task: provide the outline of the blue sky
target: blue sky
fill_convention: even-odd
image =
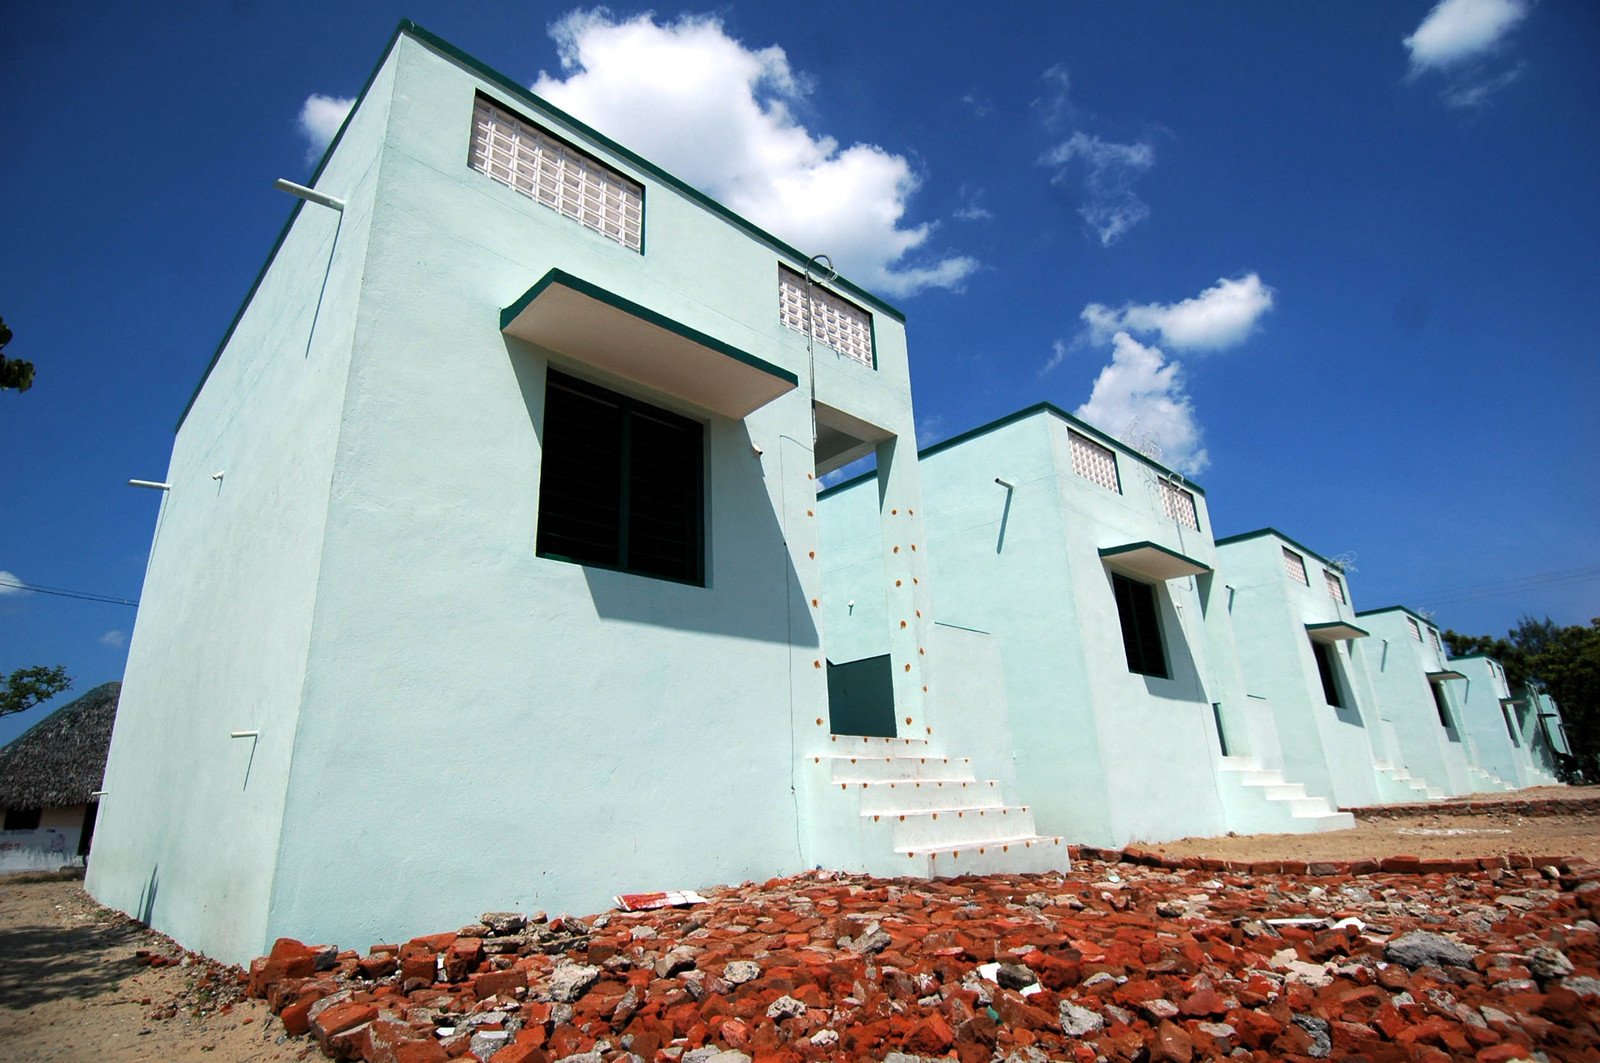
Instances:
[[[1,173],[0,312],[17,336],[6,352],[37,363],[36,388],[0,396],[8,517],[0,531],[0,669],[63,662],[83,689],[121,675],[133,608],[12,589],[13,581],[137,599],[159,499],[124,482],[164,476],[175,421],[292,206],[270,183],[309,175],[318,148],[402,17],[410,17],[806,249],[823,252],[907,312],[922,445],[1044,399],[1088,414],[1109,432],[1153,444],[1205,486],[1218,535],[1272,525],[1328,556],[1354,552],[1357,608],[1406,603],[1461,631],[1501,633],[1526,612],[1574,624],[1600,613],[1600,475],[1594,467],[1600,324],[1600,6],[1491,0],[1372,4],[836,4],[586,9],[538,4],[368,4],[74,5],[18,0],[0,16],[0,124],[8,159]],[[0,742],[37,720],[38,711],[0,722]]]

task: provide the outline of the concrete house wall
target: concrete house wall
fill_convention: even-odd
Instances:
[[[1355,619],[1345,578],[1323,557],[1270,528],[1226,538],[1218,542],[1219,576],[1227,585],[1227,597],[1248,692],[1270,706],[1279,740],[1278,750],[1263,752],[1263,762],[1304,785],[1309,793],[1327,798],[1343,808],[1374,804],[1383,799],[1373,765],[1384,739],[1371,727],[1376,715],[1372,687],[1363,662],[1349,647]],[[1330,704],[1325,694],[1313,645],[1325,646],[1342,704]],[[1286,564],[1286,549],[1302,559],[1305,580],[1292,576]],[[1343,601],[1330,591],[1329,575],[1344,589]]]
[[[1203,491],[1174,477],[1194,497],[1200,530],[1182,527],[1164,514],[1159,483],[1170,472],[1053,407],[1037,406],[922,451],[920,463],[936,617],[942,624],[991,634],[1000,647],[1017,783],[1042,829],[1096,845],[1225,832],[1228,819],[1214,772],[1220,749],[1212,703],[1222,705],[1225,723],[1240,745],[1269,743],[1272,726],[1245,701],[1215,580],[1206,574],[1168,579],[1132,574],[1154,585],[1170,679],[1129,672],[1110,578],[1116,563],[1099,551],[1146,542],[1210,568],[1214,559]],[[861,560],[875,556],[874,489],[871,481],[838,485],[822,497],[826,628],[845,661],[882,652],[881,602],[861,576]],[[1111,491],[1073,472],[1069,432],[1082,433],[1115,451],[1121,490]],[[935,678],[962,665],[946,657],[935,663]],[[960,705],[939,717],[962,716]]]
[[[1436,625],[1401,606],[1359,612],[1356,621],[1370,632],[1370,637],[1359,642],[1357,651],[1366,664],[1376,695],[1380,712],[1395,738],[1392,755],[1412,775],[1451,797],[1475,790],[1468,768],[1468,756],[1460,726],[1459,680],[1439,678],[1451,670]],[[1449,725],[1442,723],[1431,685],[1438,683]]]
[[[1473,764],[1510,786],[1523,787],[1537,784],[1530,772],[1529,739],[1522,734],[1503,669],[1497,660],[1481,654],[1450,658],[1449,665],[1466,677],[1458,683],[1460,719],[1472,756]]]
[[[192,946],[233,961],[257,954],[279,934],[346,943],[392,939],[486,908],[595,910],[614,892],[760,877],[808,865],[816,840],[804,831],[797,756],[830,740],[819,606],[810,346],[777,316],[779,263],[804,271],[806,259],[420,29],[403,25],[312,183],[346,202],[344,213],[299,206],[178,432],[116,730],[89,890]],[[550,365],[705,423],[705,586],[694,586],[536,557],[545,381]],[[833,289],[872,313],[875,367],[815,347],[818,420],[878,452],[882,581],[900,588],[894,612],[914,619],[885,636],[895,660],[895,715],[908,733],[923,733],[931,625],[914,512],[919,506],[904,325],[896,311],[841,281]],[[747,416],[735,417],[515,336],[502,319],[555,270],[598,293],[598,318],[633,313],[708,350],[733,351],[791,385]],[[468,168],[474,102],[479,94],[568,140],[644,187],[644,253],[632,251]]]

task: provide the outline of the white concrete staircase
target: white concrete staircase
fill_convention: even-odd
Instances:
[[[1443,789],[1429,785],[1424,779],[1410,775],[1403,767],[1396,767],[1388,761],[1374,761],[1374,767],[1378,778],[1382,803],[1389,804],[1414,803],[1442,800],[1447,796]]]
[[[1477,765],[1468,763],[1468,778],[1474,793],[1506,792],[1516,789],[1514,785],[1507,782],[1494,773]]]
[[[970,758],[950,757],[934,751],[926,740],[833,735],[826,751],[801,758],[809,804],[807,826],[818,863],[831,868],[888,877],[949,877],[967,874],[1044,872],[1069,869],[1068,850],[1063,838],[1038,835],[1029,807],[1006,804],[998,781],[975,779]]]
[[[1279,770],[1265,769],[1254,756],[1227,756],[1219,759],[1217,776],[1230,830],[1240,833],[1311,833],[1346,829],[1356,826],[1351,813],[1336,811],[1325,798],[1308,795],[1303,784],[1288,781]]]

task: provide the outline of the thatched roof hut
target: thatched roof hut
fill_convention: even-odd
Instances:
[[[0,751],[0,808],[16,809],[64,807],[89,803],[92,794],[101,788],[121,684],[112,682],[96,687],[70,703],[54,711]]]

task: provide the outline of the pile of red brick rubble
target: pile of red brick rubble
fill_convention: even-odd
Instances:
[[[824,872],[703,892],[707,902],[690,907],[577,918],[492,912],[461,930],[372,947],[367,956],[283,940],[250,967],[250,992],[265,997],[291,1035],[309,1035],[334,1059],[411,1063],[474,1058],[498,1063],[864,1060],[1041,1063],[1046,1060],[1339,1059],[1410,1061],[1600,1060],[1600,869],[1517,858],[1437,863],[1295,865],[1241,870],[1216,860],[1164,863],[1152,854],[1083,850],[1070,874],[923,881],[870,879]]]

